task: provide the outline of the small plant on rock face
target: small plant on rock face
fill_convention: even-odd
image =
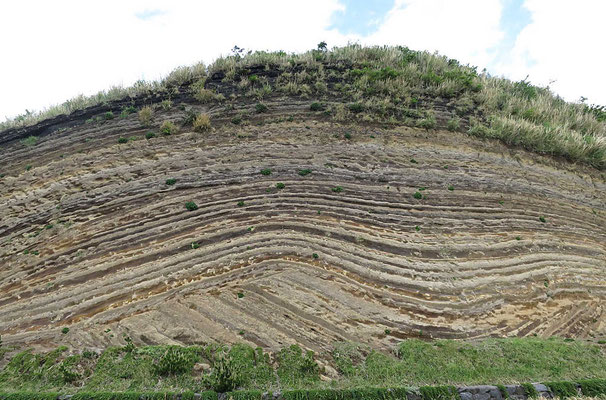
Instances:
[[[546,221],[546,219],[542,216],[540,216],[539,219],[540,222],[545,223]]]
[[[449,187],[448,185],[448,190],[451,191],[455,190],[454,189],[454,186],[450,185]]]
[[[150,126],[152,121],[153,115],[153,111],[151,107],[149,106],[145,106],[139,111],[139,115],[138,113],[140,123],[144,126]]]
[[[318,259],[319,257],[320,256],[316,253],[313,253],[312,256],[314,259]]]
[[[335,186],[337,187],[333,187],[331,190],[336,193],[339,193],[343,191],[343,188],[339,186]]]
[[[170,186],[170,185],[174,185],[176,183],[176,179],[174,178],[170,178],[168,179],[167,179],[165,183]]]
[[[364,111],[364,106],[360,103],[354,103],[349,105],[349,109],[351,112],[356,114]]]
[[[182,348],[175,346],[170,346],[165,352],[154,366],[154,370],[158,375],[167,376],[172,375],[172,376],[186,373],[192,370],[196,360]]]
[[[460,119],[457,117],[453,117],[455,118],[451,118],[447,123],[447,129],[450,131],[456,131],[460,129]]]
[[[244,201],[239,201],[237,204],[238,207],[243,207],[245,205]]]
[[[118,143],[123,144],[128,142],[128,139],[124,137],[121,137],[118,139]]]
[[[34,136],[30,136],[25,139],[21,140],[21,143],[25,146],[29,147],[33,146],[37,143],[38,139],[38,137]]]
[[[198,209],[198,207],[195,202],[190,201],[185,203],[185,206],[188,211],[193,211]]]
[[[64,327],[61,332],[63,333],[61,334],[67,334],[69,332],[69,328],[68,327]]]
[[[232,391],[238,387],[241,381],[240,370],[235,362],[226,354],[221,354],[213,360],[213,366],[211,374],[205,377],[205,384],[214,391],[221,393],[224,393]]]
[[[414,193],[413,197],[416,199],[422,199],[423,195],[422,197],[422,194],[418,191]]]
[[[299,170],[298,173],[300,176],[305,176],[312,173],[313,172],[309,169],[302,169],[304,170]]]
[[[310,105],[310,110],[315,112],[324,110],[324,105],[318,102],[315,102]]]
[[[145,136],[148,140],[153,138],[157,135],[153,132],[147,132]]]
[[[276,184],[276,188],[279,190],[281,190],[285,188],[285,184],[281,182],[280,182]]]
[[[269,169],[262,169],[260,172],[261,174],[266,176],[271,175],[271,170]]]
[[[344,138],[349,140],[349,139],[353,138],[352,137],[350,133],[345,133],[344,136]]]
[[[114,115],[112,111],[109,111],[104,114],[104,119],[106,120],[110,120],[114,118]]]
[[[267,112],[268,108],[265,104],[261,103],[257,103],[255,106],[255,111],[258,113],[263,113]]]
[[[198,114],[195,118],[193,122],[193,125],[194,131],[198,132],[202,132],[207,131],[211,129],[211,125],[210,118],[208,114]]]
[[[173,122],[169,121],[164,121],[161,126],[160,128],[160,132],[164,135],[168,136],[177,132],[177,128],[175,124]]]

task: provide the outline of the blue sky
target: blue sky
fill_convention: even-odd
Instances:
[[[600,44],[606,36],[606,0],[420,0],[305,0],[226,0],[218,1],[178,0],[106,0],[102,2],[73,0],[21,0],[17,2],[0,2],[0,35],[6,62],[0,63],[0,119],[23,113],[25,109],[39,110],[81,94],[90,95],[115,85],[130,85],[140,79],[159,79],[178,66],[203,61],[208,64],[218,57],[227,54],[234,45],[253,50],[281,50],[298,52],[312,49],[321,41],[326,41],[330,47],[355,42],[367,45],[404,45],[417,50],[436,51],[465,63],[488,69],[489,73],[519,80],[527,77],[535,84],[546,85],[569,101],[575,101],[584,95],[591,103],[606,104],[606,80],[602,78],[606,63]]]

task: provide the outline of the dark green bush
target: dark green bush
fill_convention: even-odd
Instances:
[[[239,391],[231,392],[227,393],[227,399],[240,400],[262,400],[263,398],[263,392],[259,390],[249,390],[245,391]]]
[[[420,393],[423,400],[456,400],[461,399],[455,387],[453,386],[425,386],[419,388]]]
[[[255,111],[258,113],[263,113],[267,112],[268,108],[265,104],[261,103],[257,103],[255,106]]]
[[[185,203],[185,206],[187,210],[192,211],[197,210],[198,208],[197,204],[191,201]]]
[[[285,188],[285,184],[281,182],[280,182],[276,184],[276,188],[279,190],[281,190]]]
[[[322,103],[316,102],[315,102],[310,105],[310,110],[315,112],[319,111],[323,111],[325,107]]]
[[[422,199],[422,194],[418,191],[414,193],[413,196],[416,199]]]
[[[177,180],[174,178],[170,178],[168,179],[167,179],[165,183],[170,186],[170,185],[174,185],[175,184]]]
[[[587,380],[579,380],[578,383],[580,384],[583,395],[586,396],[596,397],[602,395],[606,395],[606,379],[591,379]]]
[[[155,137],[157,135],[153,132],[147,132],[145,136],[148,140]]]
[[[267,176],[271,174],[271,170],[269,169],[263,169],[259,172],[263,175]]]
[[[576,396],[578,395],[577,391],[577,387],[575,383],[567,381],[555,381],[553,382],[545,382],[544,384],[551,390],[553,394],[560,398],[564,398]]]
[[[298,173],[300,176],[305,176],[312,173],[313,172],[309,169],[302,169],[304,170],[299,170]]]
[[[124,137],[120,137],[118,140],[118,143],[122,143],[121,144],[129,142],[128,141],[128,139]]]
[[[364,111],[364,105],[360,103],[352,103],[354,104],[350,104],[348,108],[353,113],[360,113]]]
[[[192,354],[185,349],[179,346],[169,346],[154,366],[154,369],[157,374],[163,376],[184,374],[191,371],[196,361]]]

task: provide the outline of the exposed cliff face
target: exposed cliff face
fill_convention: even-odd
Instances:
[[[126,104],[138,107],[168,98],[166,94],[103,105],[28,128],[9,130],[3,134],[0,150],[0,237],[0,333],[6,343],[52,346],[67,342],[75,346],[103,347],[120,341],[124,332],[139,343],[245,342],[274,349],[293,342],[319,351],[337,340],[353,340],[384,349],[403,337],[480,337],[494,335],[531,335],[602,336],[606,334],[606,183],[600,171],[444,130],[450,105],[432,99],[439,130],[337,120],[309,109],[313,99],[272,94],[262,101],[268,110],[255,109],[256,100],[246,99],[200,104],[182,87],[171,92],[172,104],[155,109],[153,128],[142,127],[136,114],[116,116]],[[214,128],[198,134],[186,123],[177,134],[162,136],[157,128],[163,120],[179,123],[197,112],[209,113]],[[206,88],[215,88],[229,99],[231,85],[220,86],[221,75],[207,79]],[[90,117],[114,110],[115,119],[91,123]],[[39,136],[35,146],[25,146],[20,140],[31,135]],[[244,126],[231,123],[244,114]],[[189,212],[185,203],[194,202],[198,208]],[[119,138],[137,138],[119,144]],[[149,130],[158,135],[146,140]]]

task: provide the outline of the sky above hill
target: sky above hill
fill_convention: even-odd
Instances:
[[[129,85],[140,79],[159,79],[176,67],[202,61],[209,63],[219,56],[229,54],[234,45],[253,50],[281,50],[299,52],[315,48],[320,41],[326,41],[330,47],[355,42],[367,45],[404,45],[416,50],[436,51],[489,72],[516,80],[528,78],[532,83],[547,86],[569,101],[578,101],[581,96],[588,98],[587,103],[606,104],[606,56],[602,48],[606,34],[606,0],[402,0],[314,0],[298,1],[276,0],[241,1],[137,0],[113,0],[95,1],[65,0],[45,1],[21,0],[0,2],[0,40],[4,55],[0,65],[0,120],[23,113],[25,109],[39,110],[80,94],[89,95],[116,85]]]

